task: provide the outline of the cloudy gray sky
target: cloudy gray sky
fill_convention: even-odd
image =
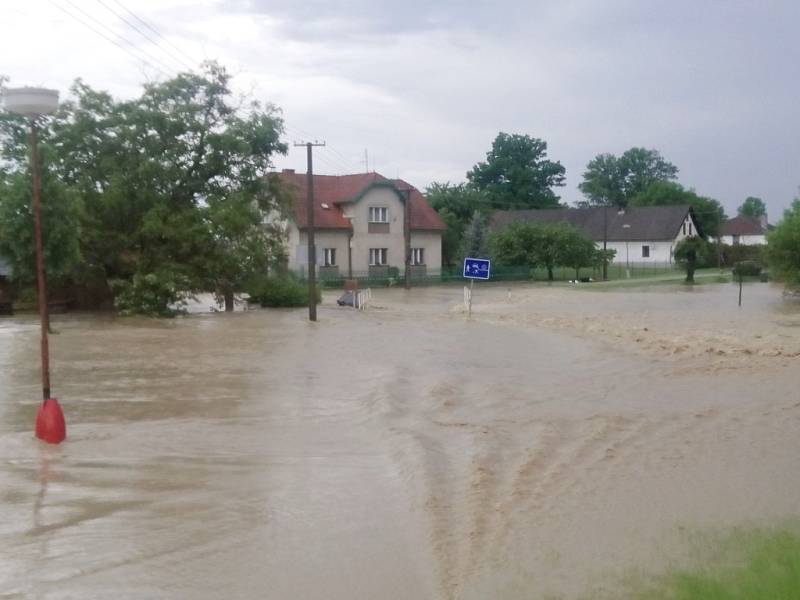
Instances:
[[[748,194],[763,197],[775,221],[797,193],[800,182],[800,3],[795,0],[537,0],[352,1],[216,0],[30,0],[0,3],[0,72],[10,76],[12,85],[41,84],[66,89],[75,77],[121,96],[135,95],[142,81],[162,78],[208,58],[218,59],[236,74],[236,88],[282,107],[289,141],[311,138],[325,139],[329,145],[315,154],[315,171],[331,174],[364,171],[364,149],[368,149],[371,170],[404,178],[421,188],[433,181],[463,181],[466,170],[483,158],[497,132],[525,133],[547,140],[550,156],[567,168],[567,186],[559,191],[568,203],[581,198],[577,186],[587,162],[599,152],[620,153],[632,146],[655,148],[680,168],[679,182],[720,200],[731,214]],[[275,165],[305,170],[305,153],[294,148]],[[124,17],[159,44],[149,41],[119,17]],[[125,52],[97,32],[123,45]],[[148,30],[131,12],[154,28]]]

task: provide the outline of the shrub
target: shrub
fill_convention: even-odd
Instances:
[[[156,317],[170,317],[181,312],[187,300],[190,296],[188,279],[180,274],[167,270],[162,270],[151,273],[136,273],[131,280],[115,280],[110,282],[112,289],[115,293],[114,304],[118,311],[123,315],[137,314]]]
[[[754,261],[750,260],[744,260],[736,263],[733,268],[733,272],[736,277],[760,277],[762,269],[761,265]]]
[[[250,283],[247,290],[251,300],[265,307],[299,307],[308,305],[309,296],[307,284],[287,275],[276,277],[262,277]],[[317,290],[317,302],[321,302],[321,293],[318,285]]]

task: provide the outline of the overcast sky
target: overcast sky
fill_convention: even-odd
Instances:
[[[600,152],[620,153],[633,146],[655,148],[680,168],[679,182],[721,201],[730,215],[748,194],[763,197],[774,222],[797,194],[800,176],[800,1],[662,0],[422,1],[353,0],[349,2],[265,0],[31,0],[25,3],[2,0],[0,16],[0,72],[11,77],[11,85],[39,84],[66,90],[75,77],[125,98],[137,94],[142,81],[164,78],[208,58],[218,60],[236,74],[235,87],[282,108],[289,142],[315,137],[329,144],[315,153],[315,171],[330,174],[365,171],[364,149],[369,152],[369,168],[390,177],[400,176],[422,189],[432,181],[463,182],[467,169],[484,158],[498,130],[546,139],[550,157],[566,166],[568,184],[557,192],[570,203],[582,198],[577,188],[587,161]],[[276,166],[305,170],[305,151],[292,147],[289,156],[276,158]],[[128,48],[123,51],[79,20]],[[119,17],[123,16],[158,44],[149,41]],[[126,8],[153,28],[148,30]]]

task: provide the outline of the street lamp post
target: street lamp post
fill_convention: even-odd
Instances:
[[[35,236],[38,303],[41,325],[41,371],[43,403],[38,412],[36,422],[36,436],[49,443],[59,443],[66,438],[66,427],[63,413],[56,399],[51,397],[49,361],[49,318],[43,245],[43,235],[41,217],[41,179],[40,162],[38,154],[38,139],[37,121],[41,116],[54,113],[58,106],[58,91],[41,88],[24,87],[3,90],[4,107],[10,112],[26,117],[30,122],[31,168],[33,183],[33,211]]]

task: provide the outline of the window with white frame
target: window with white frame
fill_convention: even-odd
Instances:
[[[323,266],[327,267],[332,266],[336,266],[336,248],[323,248]]]
[[[421,266],[425,264],[424,255],[424,248],[418,247],[420,248],[411,248],[411,266]]]
[[[373,206],[369,208],[369,223],[389,223],[388,212],[388,207],[377,207]]]
[[[642,257],[645,258],[649,258],[650,256],[650,246],[648,245],[643,245],[642,248]]]
[[[369,266],[384,266],[388,264],[387,258],[388,252],[388,248],[369,248]]]

